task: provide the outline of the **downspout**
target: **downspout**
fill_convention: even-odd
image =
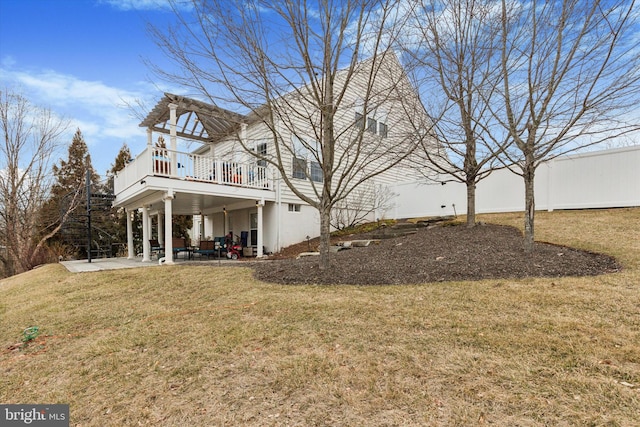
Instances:
[[[265,204],[263,197],[261,200],[256,203],[257,207],[257,228],[258,226],[257,233],[257,258],[262,258],[264,254],[263,253],[263,208]]]
[[[167,193],[163,199],[165,206],[165,231],[166,241],[164,245],[165,249],[165,264],[174,264],[173,256],[172,223],[172,202],[174,198],[174,194],[172,189],[168,189]]]
[[[273,179],[276,183],[276,216],[276,246],[273,252],[279,252],[281,249],[281,222],[282,218],[281,211],[282,213],[281,186],[281,182],[280,171],[276,170]],[[276,119],[276,134],[280,136],[280,122]],[[278,143],[277,139],[274,143]]]
[[[281,182],[278,178],[276,185],[276,210],[277,208],[276,216],[277,220],[276,229],[276,247],[274,252],[279,252],[281,248],[281,204],[282,206],[281,197]]]

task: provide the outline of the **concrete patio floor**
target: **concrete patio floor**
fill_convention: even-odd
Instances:
[[[154,260],[147,262],[142,262],[142,258],[129,259],[127,258],[101,258],[97,259],[93,259],[90,264],[87,260],[62,261],[61,264],[65,266],[71,273],[88,272],[132,268],[139,268],[157,266],[159,265],[158,260]],[[189,260],[179,259],[175,261],[174,265],[193,265],[217,264],[238,263],[239,261],[224,259],[201,259]]]
[[[158,266],[158,261],[142,262],[141,258],[132,259],[124,258],[101,258],[97,259],[93,259],[90,264],[86,259],[82,260],[62,261],[61,264],[65,266],[70,272],[76,273],[119,269],[130,268],[137,268],[154,266]]]

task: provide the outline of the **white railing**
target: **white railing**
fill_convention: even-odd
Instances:
[[[237,162],[166,149],[148,147],[116,175],[114,183],[115,194],[138,182],[146,176],[154,175],[184,180],[261,189],[272,189],[271,176],[267,167],[258,165],[254,162]]]

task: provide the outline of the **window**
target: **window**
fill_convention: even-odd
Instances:
[[[306,174],[306,163],[307,163],[306,159],[302,158],[294,157],[293,160],[293,166],[292,177],[294,178],[301,179],[305,179],[307,175]]]
[[[311,162],[310,163],[310,179],[315,182],[323,182],[323,172],[321,167],[319,163],[314,161],[313,161]]]
[[[256,145],[256,153],[262,156],[266,156],[267,154],[267,143],[265,142],[258,142]],[[267,166],[266,165],[266,161],[261,159],[260,159],[258,160],[257,161],[257,165],[263,167]]]
[[[323,172],[319,162],[317,160],[317,156],[321,156],[321,148],[319,143],[311,138],[303,140],[293,135],[292,140],[293,159],[292,164],[292,177],[298,179],[309,179],[315,182],[323,182]]]
[[[361,130],[364,130],[364,127],[365,123],[363,114],[356,112],[355,115],[355,119],[356,127]]]
[[[383,138],[387,138],[388,134],[388,125],[387,127],[386,123],[380,122],[378,123],[379,129],[379,135]]]
[[[377,133],[377,121],[374,119],[370,117],[368,117],[367,120],[367,130],[375,134]]]
[[[373,134],[378,135],[382,138],[388,138],[387,112],[385,110],[378,108],[367,111],[366,115],[363,107],[364,103],[362,100],[357,100],[354,107],[355,111],[355,125],[357,130],[365,130]]]
[[[293,204],[289,203],[288,206],[288,211],[291,212],[300,212],[301,206],[300,204]]]

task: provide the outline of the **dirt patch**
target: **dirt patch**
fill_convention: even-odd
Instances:
[[[407,284],[446,281],[540,277],[589,276],[618,271],[621,267],[613,257],[546,243],[536,242],[534,254],[524,253],[522,232],[512,227],[496,225],[482,225],[472,228],[457,226],[438,226],[418,229],[412,234],[385,239],[365,247],[358,247],[331,254],[331,267],[325,271],[318,270],[318,257],[291,258],[299,253],[313,247],[313,243],[308,246],[306,242],[287,249],[277,259],[256,263],[254,276],[263,281],[288,284],[360,284],[364,285]],[[372,235],[355,235],[341,240],[368,238]]]

